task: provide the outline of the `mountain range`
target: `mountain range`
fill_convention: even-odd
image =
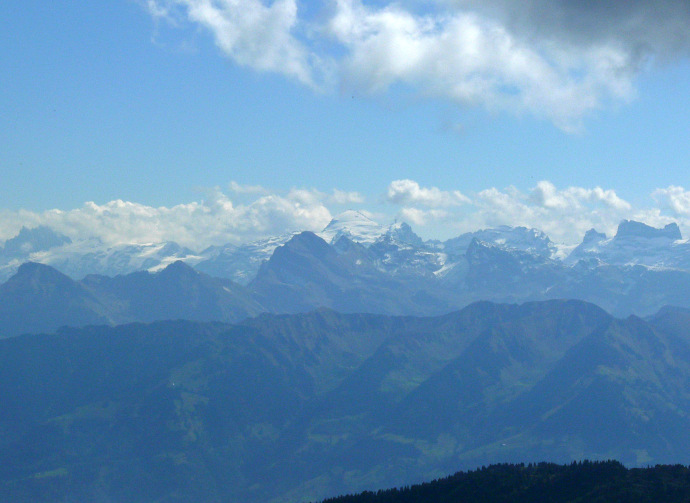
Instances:
[[[236,321],[265,311],[242,286],[225,279],[213,278],[197,271],[179,260],[156,273],[141,271],[115,277],[88,275],[80,281],[76,281],[47,265],[29,262],[20,266],[18,272],[0,287],[0,338],[25,333],[51,332],[62,326],[83,326],[97,324],[115,325],[135,321],[182,319],[201,321]]]
[[[359,211],[349,210],[338,215],[317,235],[331,246],[343,238],[370,249],[380,269],[390,272],[403,270],[422,274],[427,271],[441,278],[455,269],[463,269],[465,255],[473,240],[510,252],[521,252],[571,266],[581,262],[620,266],[640,265],[660,269],[690,269],[690,243],[683,239],[677,224],[670,224],[660,230],[635,221],[622,221],[615,236],[609,237],[592,229],[586,233],[581,244],[573,248],[556,244],[543,232],[536,229],[502,226],[470,232],[445,241],[423,240],[404,221],[382,226]],[[44,225],[32,229],[22,228],[17,236],[6,241],[0,249],[0,281],[5,281],[15,273],[21,263],[32,261],[52,266],[76,280],[90,274],[113,276],[144,270],[155,272],[175,261],[181,260],[209,275],[228,279],[246,285],[255,278],[262,263],[269,260],[275,250],[300,232],[287,233],[240,245],[227,244],[194,251],[172,242],[137,244],[106,245],[96,238],[74,241]]]
[[[0,493],[5,501],[200,501],[288,502],[311,501],[361,490],[403,486],[491,463],[619,459],[628,466],[687,462],[690,449],[690,310],[669,307],[649,318],[615,318],[591,303],[559,300],[510,305],[481,302],[442,316],[420,317],[338,313],[326,309],[295,315],[265,314],[237,323],[174,321],[62,329],[51,335],[23,335],[0,340]]]
[[[406,485],[491,463],[616,458],[628,465],[688,462],[690,417],[690,246],[673,224],[660,229],[625,220],[612,238],[592,230],[569,254],[536,229],[502,227],[465,234],[444,242],[421,240],[405,222],[383,227],[358,212],[346,212],[319,233],[299,232],[236,247],[228,245],[197,252],[167,243],[106,248],[94,241],[75,242],[47,228],[24,229],[0,251],[4,271],[13,271],[0,286],[0,498],[9,501],[229,501],[266,502],[310,501],[360,490]]]
[[[40,331],[49,332],[65,325],[78,326],[172,319],[235,322],[262,312],[297,313],[325,307],[342,312],[427,316],[444,314],[481,300],[511,303],[564,298],[579,299],[597,304],[615,316],[650,315],[667,305],[690,307],[690,245],[674,223],[659,230],[634,221],[623,221],[611,239],[593,230],[567,255],[542,232],[534,229],[501,227],[469,233],[443,242],[421,240],[405,222],[383,227],[360,213],[351,211],[337,217],[319,234],[308,232],[294,233],[236,247],[227,244],[197,253],[171,243],[100,248],[93,242],[74,242],[47,228],[23,229],[16,238],[7,241],[0,254],[3,271],[16,271],[0,287],[0,336]]]

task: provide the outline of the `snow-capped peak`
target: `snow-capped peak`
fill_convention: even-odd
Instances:
[[[404,243],[418,247],[422,247],[424,245],[423,241],[412,229],[406,222],[397,222],[397,221],[388,227],[386,235],[395,240]]]
[[[464,234],[446,241],[443,246],[448,252],[462,255],[474,239],[508,250],[519,250],[546,257],[553,257],[558,251],[556,247],[545,233],[537,229],[522,227],[512,227],[503,225],[493,228],[484,229]]]
[[[605,235],[593,231],[588,231],[580,245],[567,257],[566,263],[574,264],[583,259],[594,258],[601,262],[614,265],[641,265],[658,268],[676,268],[687,269],[690,264],[690,245],[683,240],[677,224],[669,224],[662,228],[655,228],[640,222],[624,220],[620,223],[615,236],[607,239]]]
[[[317,235],[329,243],[333,243],[342,236],[344,236],[354,241],[368,246],[376,241],[387,232],[388,228],[376,222],[360,211],[352,210],[348,210],[335,216],[327,226]]]

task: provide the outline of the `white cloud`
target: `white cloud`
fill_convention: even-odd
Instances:
[[[614,190],[605,190],[599,187],[591,189],[587,189],[579,187],[570,187],[564,190],[560,191],[550,182],[546,181],[540,181],[530,194],[530,199],[540,206],[551,209],[564,209],[571,208],[576,209],[581,208],[584,203],[600,203],[613,209],[624,211],[630,210],[632,205],[618,197]]]
[[[601,100],[609,98],[628,99],[633,95],[629,71],[629,56],[614,45],[581,48],[537,41],[528,42],[516,37],[498,22],[469,11],[453,9],[419,16],[393,3],[380,9],[366,7],[358,0],[337,0],[336,14],[329,22],[329,32],[349,51],[343,63],[343,77],[348,84],[372,92],[382,91],[399,82],[411,86],[423,94],[447,98],[460,103],[479,105],[495,110],[528,111],[551,120],[564,129],[578,129],[582,116],[601,105]]]
[[[175,20],[166,5],[155,0],[146,0],[145,4],[146,8],[151,16],[156,20],[165,20],[175,25]]]
[[[386,202],[403,207],[398,212],[398,217],[420,227],[419,231],[426,236],[444,239],[464,232],[502,225],[534,227],[545,231],[554,241],[572,244],[579,242],[586,231],[593,227],[610,234],[614,232],[621,219],[638,217],[644,221],[660,221],[650,213],[635,211],[629,203],[621,198],[612,189],[573,187],[559,189],[550,181],[542,181],[525,193],[512,186],[501,190],[494,187],[483,190],[469,197],[457,191],[445,191],[436,187],[428,188],[421,187],[415,180],[394,180],[389,186],[386,195]],[[438,235],[430,234],[429,230],[443,233]]]
[[[108,245],[175,241],[194,250],[200,250],[212,244],[239,243],[299,230],[321,231],[332,219],[330,205],[359,204],[363,196],[356,192],[347,192],[336,189],[330,194],[313,189],[294,188],[286,193],[247,192],[245,186],[242,203],[234,201],[219,189],[209,190],[203,200],[167,207],[154,207],[139,203],[117,200],[101,204],[87,202],[82,207],[66,211],[58,209],[41,212],[0,210],[0,242],[16,235],[22,226],[32,227],[46,225],[76,240],[98,238]],[[380,223],[389,223],[394,216],[415,225],[418,232],[425,237],[444,239],[456,236],[463,232],[503,225],[533,227],[545,231],[555,242],[572,244],[580,242],[585,232],[592,227],[612,237],[622,219],[633,219],[659,228],[675,220],[685,236],[690,232],[690,192],[678,186],[656,189],[651,194],[658,206],[634,207],[611,189],[578,187],[559,188],[549,181],[542,181],[526,192],[513,187],[502,189],[491,187],[467,197],[455,191],[421,187],[417,182],[410,180],[396,180],[389,185],[387,194],[388,212],[374,214],[358,209]]]
[[[212,244],[238,243],[295,230],[320,231],[330,220],[332,216],[317,192],[295,189],[284,195],[272,194],[264,195],[247,204],[235,205],[221,190],[215,189],[202,201],[168,207],[152,207],[138,203],[116,200],[100,205],[89,201],[80,208],[68,211],[52,210],[39,213],[22,210],[18,212],[2,211],[0,229],[3,240],[14,236],[22,225],[29,226],[46,225],[74,239],[98,238],[108,245],[127,243],[145,243],[165,241],[175,241],[196,250],[200,250]]]
[[[154,18],[176,19],[183,18],[202,27],[211,33],[217,46],[230,58],[240,65],[247,66],[257,70],[281,73],[311,87],[316,87],[314,74],[320,65],[319,58],[308,49],[294,34],[299,22],[297,15],[297,4],[295,0],[276,0],[269,7],[259,0],[147,0],[147,8]]]
[[[229,185],[231,191],[238,194],[267,194],[269,191],[265,188],[259,185],[244,185],[240,184],[235,181],[231,181]]]
[[[504,191],[493,188],[480,192],[474,202],[478,212],[472,216],[475,223],[484,222],[487,227],[503,224],[533,227],[545,231],[554,241],[572,244],[579,242],[586,231],[593,228],[610,235],[614,233],[620,221],[625,218],[632,218],[634,214],[632,206],[621,198],[612,190],[605,190],[599,187],[591,188],[571,187],[561,190],[557,189],[550,181],[540,181],[527,195],[512,187]]]
[[[145,5],[154,20],[168,20],[172,26],[197,25],[209,32],[222,52],[235,63],[258,70],[279,73],[318,90],[346,87],[372,93],[383,92],[400,83],[418,95],[445,98],[460,104],[481,106],[491,110],[530,114],[550,120],[564,130],[578,130],[585,115],[612,102],[628,101],[634,97],[634,78],[655,58],[660,60],[690,53],[690,36],[686,28],[690,17],[687,1],[664,0],[659,8],[655,2],[604,2],[584,7],[575,0],[520,2],[501,0],[438,0],[424,4],[414,1],[364,3],[360,0],[331,0],[321,12],[306,18],[313,8],[300,10],[298,0],[146,0]]]
[[[623,218],[636,218],[651,224],[662,222],[663,216],[646,210],[634,209],[631,204],[621,198],[612,189],[573,187],[559,189],[550,181],[541,181],[527,192],[523,192],[514,187],[500,190],[494,187],[483,190],[469,197],[457,192],[423,188],[414,180],[397,180],[390,184],[386,197],[388,203],[404,206],[398,213],[399,217],[417,225],[445,233],[430,237],[447,238],[464,232],[503,225],[533,227],[545,231],[554,241],[572,244],[579,242],[586,231],[593,227],[610,235],[615,232],[618,224]],[[419,229],[422,234],[429,236],[427,229]]]
[[[670,186],[664,189],[658,189],[653,192],[652,197],[661,205],[672,210],[676,216],[690,217],[690,191],[686,191],[683,187],[677,186]]]
[[[690,51],[690,34],[686,28],[690,23],[690,4],[685,0],[649,0],[585,2],[581,0],[532,0],[525,2],[510,0],[437,0],[439,4],[456,8],[476,10],[499,20],[511,31],[525,38],[551,40],[563,45],[567,44],[583,47],[600,46],[613,43],[632,56],[631,60],[634,65],[644,64],[644,60],[652,57],[667,61],[674,58],[687,56]]]
[[[416,181],[406,179],[392,181],[387,190],[386,199],[392,203],[404,206],[420,205],[432,208],[455,206],[467,203],[471,201],[459,191],[443,191],[435,187],[426,188],[420,186]]]
[[[424,226],[431,222],[448,218],[449,214],[447,211],[438,209],[423,210],[416,208],[408,207],[401,209],[398,215],[401,220],[412,223],[419,226]]]
[[[329,196],[328,201],[334,204],[342,205],[353,204],[360,204],[365,202],[364,196],[359,193],[354,191],[348,192],[334,189],[332,194]]]

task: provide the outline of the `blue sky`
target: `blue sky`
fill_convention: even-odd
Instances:
[[[21,225],[49,224],[77,238],[93,233],[113,242],[164,239],[195,242],[194,228],[210,242],[242,241],[293,228],[318,228],[336,213],[350,207],[370,211],[376,219],[406,218],[422,236],[448,237],[466,230],[500,224],[539,226],[559,240],[575,242],[591,225],[610,233],[621,218],[637,218],[656,226],[677,220],[686,234],[690,227],[690,184],[688,180],[690,97],[690,6],[681,1],[637,2],[589,11],[573,0],[517,2],[498,1],[367,2],[336,0],[329,2],[237,0],[171,0],[80,2],[31,0],[1,3],[0,168],[3,180],[0,204],[0,241],[13,236]],[[201,224],[210,213],[219,224]]]

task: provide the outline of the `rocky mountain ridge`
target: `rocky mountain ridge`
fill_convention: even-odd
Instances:
[[[362,212],[350,210],[336,216],[317,236],[333,246],[343,237],[375,252],[382,267],[409,269],[411,263],[425,263],[423,267],[441,277],[459,263],[474,239],[508,251],[524,252],[573,266],[582,260],[615,266],[640,265],[648,267],[690,270],[690,244],[683,239],[677,224],[670,224],[660,230],[638,222],[622,221],[615,236],[609,238],[593,229],[586,233],[581,244],[567,253],[540,230],[521,227],[500,226],[468,233],[443,241],[423,241],[405,221],[382,226]],[[8,279],[23,262],[32,261],[50,265],[75,279],[80,279],[89,274],[113,276],[144,270],[154,272],[180,259],[208,275],[226,278],[245,285],[254,279],[262,263],[269,259],[277,247],[284,245],[299,232],[288,233],[237,246],[230,244],[194,251],[180,246],[173,242],[108,246],[95,239],[73,242],[69,238],[46,227],[23,228],[16,237],[8,240],[0,250],[0,282]]]
[[[117,323],[186,317],[195,320],[235,321],[261,312],[296,313],[324,307],[344,312],[368,312],[384,314],[429,316],[450,312],[476,301],[515,302],[568,298],[591,301],[617,316],[651,315],[667,304],[690,308],[690,244],[681,238],[677,225],[658,230],[636,222],[624,222],[613,239],[591,230],[566,261],[558,258],[556,247],[544,233],[532,229],[504,227],[473,232],[445,242],[423,242],[406,223],[396,223],[386,228],[374,227],[365,215],[349,215],[357,224],[349,228],[341,218],[326,234],[297,233],[238,247],[215,247],[200,255],[173,244],[124,246],[98,254],[75,255],[65,260],[67,250],[83,249],[83,243],[72,243],[46,229],[39,229],[40,240],[30,241],[36,232],[25,231],[1,253],[13,265],[23,260],[15,256],[18,249],[39,249],[29,254],[55,264],[52,274],[26,274],[28,270],[41,270],[36,263],[23,266],[0,287],[0,299],[7,314],[0,326],[5,336],[37,330],[51,331],[63,324],[81,326],[90,323]],[[81,264],[101,270],[117,269],[130,272],[118,275],[90,274],[75,280],[62,273]],[[18,313],[37,308],[54,315],[49,325],[33,325]],[[354,230],[364,228],[362,236]]]

